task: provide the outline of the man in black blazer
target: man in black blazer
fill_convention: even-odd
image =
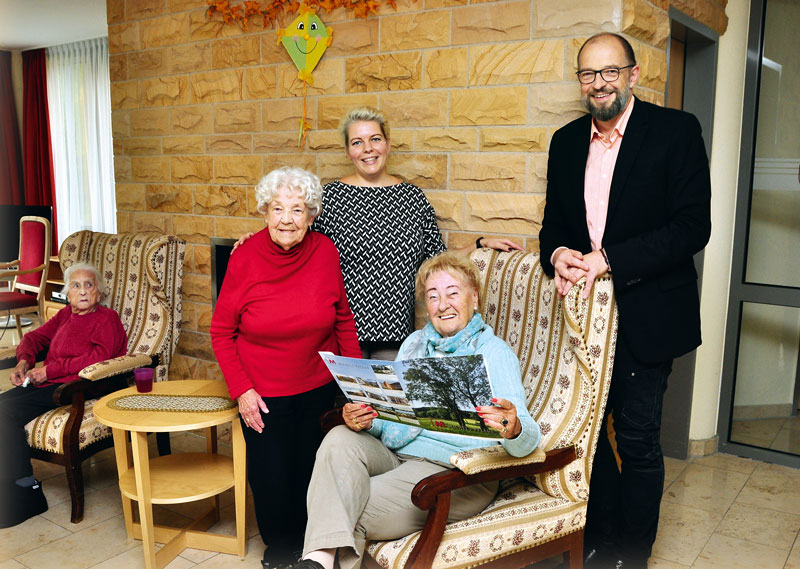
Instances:
[[[578,54],[578,74],[583,102],[590,114],[573,121],[554,133],[549,151],[547,197],[540,239],[541,261],[544,271],[555,278],[561,295],[583,276],[590,287],[596,277],[612,275],[619,309],[619,333],[605,420],[612,419],[616,454],[603,429],[593,466],[584,550],[588,567],[646,568],[657,528],[664,477],[664,463],[659,442],[662,401],[673,359],[696,348],[701,343],[698,289],[693,255],[704,248],[711,234],[709,165],[697,119],[688,113],[659,107],[630,96],[640,76],[631,45],[619,35],[602,33],[587,39]]]

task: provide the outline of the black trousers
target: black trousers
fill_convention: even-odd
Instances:
[[[306,496],[317,450],[323,438],[319,420],[322,413],[333,408],[334,399],[338,389],[334,381],[321,387],[301,394],[283,397],[264,397],[269,413],[261,415],[265,426],[260,434],[241,423],[247,448],[248,480],[253,496],[257,522],[262,539],[269,547],[269,552],[288,555],[292,550],[301,549],[307,517],[306,508]]]
[[[24,429],[25,424],[43,413],[56,407],[53,401],[53,393],[60,384],[55,384],[42,387],[37,387],[30,385],[26,387],[15,387],[7,391],[0,393],[0,481],[13,481],[33,474],[30,458],[30,449],[28,445]]]
[[[640,564],[649,557],[656,536],[665,477],[663,456],[660,444],[660,433],[663,398],[671,368],[672,361],[654,365],[637,362],[620,339],[618,343],[608,401],[592,469],[586,531],[586,547],[610,548],[623,558]],[[621,461],[619,469],[607,431],[609,417],[613,418],[616,448]]]

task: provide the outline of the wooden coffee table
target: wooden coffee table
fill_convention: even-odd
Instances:
[[[245,446],[237,407],[211,412],[152,410],[123,410],[110,407],[108,403],[120,397],[137,394],[135,386],[103,397],[93,407],[98,422],[112,427],[126,530],[129,538],[142,539],[146,569],[162,569],[187,547],[245,556],[246,551],[245,509],[246,467]],[[147,432],[177,432],[206,428],[207,453],[180,453],[149,459]],[[154,525],[152,505],[188,502],[212,498],[209,510],[184,529]],[[228,397],[226,385],[222,381],[177,380],[154,383],[152,394]],[[205,531],[219,519],[219,493],[234,487],[236,528],[234,536],[215,534]],[[231,422],[233,458],[217,454],[216,426]],[[133,500],[138,503],[139,522],[133,520]],[[159,551],[155,551],[155,542],[165,544]]]

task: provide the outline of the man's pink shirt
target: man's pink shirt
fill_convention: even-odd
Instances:
[[[608,138],[600,133],[593,119],[591,125],[590,144],[585,173],[584,196],[587,219],[587,225],[593,251],[601,249],[608,211],[608,202],[611,183],[623,136],[634,105],[634,97],[630,101]]]
[[[601,134],[597,127],[594,119],[592,119],[590,134],[590,145],[586,165],[584,183],[584,195],[587,224],[592,250],[596,251],[602,248],[602,240],[607,218],[609,194],[615,166],[621,145],[622,139],[634,105],[634,97],[631,97],[628,104],[608,137]],[[562,247],[558,247],[551,256],[551,264],[556,254]]]

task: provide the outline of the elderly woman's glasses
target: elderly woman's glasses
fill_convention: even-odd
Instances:
[[[599,74],[604,81],[609,82],[616,81],[619,77],[621,70],[633,67],[636,64],[633,64],[622,67],[610,67],[599,70],[580,70],[576,72],[578,79],[581,84],[590,84],[594,82],[597,74]]]

